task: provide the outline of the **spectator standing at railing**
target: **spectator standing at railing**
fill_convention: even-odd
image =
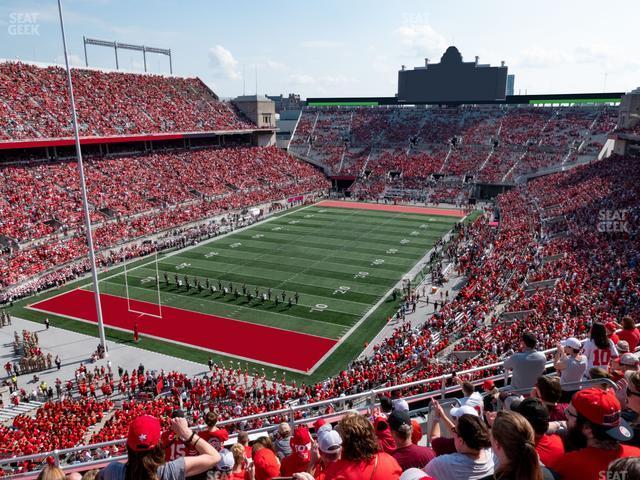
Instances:
[[[585,342],[584,346],[584,350],[587,361],[587,373],[591,368],[596,367],[608,370],[610,361],[618,357],[618,352],[613,341],[607,335],[606,326],[597,322],[592,325],[590,332],[590,339]]]
[[[544,353],[536,350],[537,342],[535,335],[531,332],[526,332],[522,335],[521,344],[522,351],[514,354],[504,360],[504,368],[507,370],[512,370],[513,374],[511,382],[511,387],[516,390],[532,388],[536,383],[537,379],[541,376],[544,371],[546,363],[546,358]]]
[[[554,367],[560,376],[560,383],[563,388],[562,399],[563,402],[569,402],[574,393],[579,389],[577,387],[565,388],[566,384],[580,382],[584,376],[587,368],[587,357],[581,354],[582,345],[576,337],[571,337],[561,342],[557,346],[557,351],[554,360]]]
[[[576,393],[567,409],[567,439],[571,446],[578,449],[566,454],[550,466],[558,474],[562,480],[596,480],[602,478],[602,472],[606,472],[607,466],[615,459],[627,457],[640,456],[640,448],[622,444],[631,440],[633,436],[633,432],[628,424],[621,417],[620,403],[611,389],[587,388]]]

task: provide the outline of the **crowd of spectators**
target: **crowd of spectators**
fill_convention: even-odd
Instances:
[[[255,128],[237,116],[230,105],[220,101],[214,93],[199,79],[147,74],[140,74],[73,68],[72,74],[78,119],[81,136],[101,136],[177,132],[243,130]],[[0,118],[0,140],[47,139],[73,136],[73,131],[69,115],[66,73],[64,68],[55,66],[43,67],[17,62],[1,62],[0,67],[0,89],[3,93],[2,114]]]
[[[238,147],[150,154],[128,157],[90,159],[86,167],[89,201],[93,207],[91,213],[94,224],[94,241],[98,249],[102,250],[229,211],[278,200],[299,194],[328,188],[329,182],[310,165],[296,160],[275,147]],[[87,254],[83,232],[76,162],[57,162],[44,165],[31,163],[18,166],[0,166],[3,194],[0,198],[0,234],[15,240],[20,246],[0,254],[0,288],[16,284],[47,270],[64,265]],[[133,248],[149,249],[145,245]]]
[[[595,157],[606,140],[605,134],[614,131],[616,110],[610,107],[554,107],[482,108],[472,107],[415,109],[382,107],[374,108],[313,107],[303,111],[291,144],[293,151],[323,164],[330,175],[352,175],[359,178],[353,188],[368,198],[387,195],[387,189],[378,187],[381,183],[392,186],[394,173],[401,174],[406,179],[414,178],[423,179],[439,173],[458,176],[472,176],[477,180],[489,183],[511,182],[519,175],[562,164],[574,159],[578,153]],[[366,152],[366,161],[345,161],[351,152]],[[370,177],[371,172],[375,177],[374,182]]]

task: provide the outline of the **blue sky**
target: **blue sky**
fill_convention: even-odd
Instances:
[[[425,56],[437,62],[447,46],[455,43],[467,62],[479,55],[481,63],[499,64],[503,59],[516,76],[516,93],[545,93],[627,91],[640,86],[640,47],[637,34],[640,5],[638,0],[582,1],[572,0],[538,1],[466,0],[435,1],[331,0],[312,2],[285,0],[208,0],[154,1],[134,0],[63,0],[68,42],[73,63],[84,63],[82,36],[173,49],[174,74],[199,76],[223,98],[256,91],[255,72],[257,66],[259,93],[274,94],[296,92],[304,96],[390,96],[396,93],[399,66],[423,66]],[[56,0],[0,0],[0,57],[58,64],[63,61]],[[115,69],[112,50],[89,46],[89,65]],[[141,53],[120,52],[121,69],[142,71]],[[168,62],[162,56],[148,56],[149,71],[168,72]]]

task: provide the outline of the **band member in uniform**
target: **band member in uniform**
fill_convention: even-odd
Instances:
[[[164,280],[167,287],[169,286],[169,282],[167,273],[165,272],[163,272]]]
[[[197,280],[197,288],[199,293],[201,293],[203,289],[202,285],[200,281],[201,280]]]
[[[175,284],[176,284],[176,288],[180,287],[179,286],[179,278],[177,274],[177,272],[174,276]]]
[[[290,296],[288,299],[288,307],[291,308],[292,306],[292,299]]]
[[[234,296],[236,301],[237,301],[239,297],[239,293],[237,289],[235,289],[234,292]]]
[[[267,292],[267,296],[269,301],[271,301],[272,291],[270,287]]]
[[[275,306],[277,307],[279,304],[279,297],[277,296],[275,296]]]
[[[247,291],[246,293],[246,286],[243,282],[242,288],[242,292],[243,296],[246,295]]]
[[[207,277],[205,284],[205,288],[208,290],[210,286],[210,282],[208,278]]]
[[[299,295],[297,291],[294,296],[296,306],[297,304],[298,306],[299,300]]]
[[[256,286],[255,291],[255,297],[257,298],[259,295],[259,290]]]
[[[282,300],[283,304],[286,299],[286,292],[283,290],[281,294]]]
[[[215,292],[215,288],[212,283],[209,287],[210,293],[213,296]]]
[[[222,284],[220,280],[218,280],[218,290],[221,291],[222,291]]]

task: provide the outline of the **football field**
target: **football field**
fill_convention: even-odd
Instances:
[[[105,325],[120,331],[131,332],[136,324],[141,336],[159,340],[200,349],[224,358],[237,359],[303,373],[312,373],[358,330],[363,329],[371,339],[377,333],[367,321],[385,301],[406,275],[462,216],[460,212],[406,207],[384,207],[387,211],[370,204],[322,202],[274,217],[224,236],[162,256],[135,263],[127,271],[101,276],[101,299]],[[30,309],[86,322],[96,322],[90,284],[84,286],[31,305]]]

